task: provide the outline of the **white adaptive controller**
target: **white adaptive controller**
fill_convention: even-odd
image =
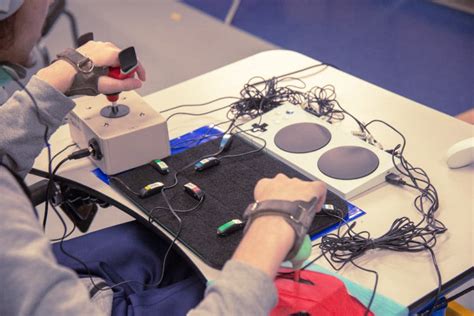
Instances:
[[[470,164],[474,161],[474,137],[472,137],[461,141],[453,145],[447,152],[447,163],[449,167],[453,169],[456,168],[460,168],[466,166]]]

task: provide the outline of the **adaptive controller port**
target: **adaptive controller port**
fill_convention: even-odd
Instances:
[[[95,138],[91,138],[93,139],[90,139],[88,144],[92,152],[91,155],[92,158],[96,160],[101,160],[103,157],[103,155],[101,151],[100,146],[98,142]]]

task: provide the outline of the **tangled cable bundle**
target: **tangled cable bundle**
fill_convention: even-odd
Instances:
[[[326,117],[328,122],[339,121],[343,120],[345,118],[343,110],[336,109],[336,106],[339,106],[336,97],[335,87],[332,85],[326,85],[322,87],[316,86],[312,88],[305,94],[306,102],[305,110],[313,114],[318,117],[322,118]]]
[[[289,77],[275,77],[266,80],[259,77],[254,77],[248,81],[240,92],[241,98],[230,105],[230,110],[227,117],[237,119],[243,117],[252,119],[277,107],[286,102],[299,106],[317,117],[324,118],[329,122],[339,120],[343,120],[345,111],[341,109],[335,109],[339,105],[336,99],[335,87],[332,85],[326,85],[322,87],[316,86],[312,87],[309,91],[302,91],[306,86],[304,82],[297,78]],[[290,80],[296,81],[302,86],[290,85],[284,85],[283,82]],[[261,79],[257,82],[251,82],[256,79]]]

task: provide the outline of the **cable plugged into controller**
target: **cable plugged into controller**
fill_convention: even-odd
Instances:
[[[91,155],[94,160],[101,160],[103,157],[102,151],[101,151],[99,143],[95,138],[91,138],[88,143],[89,148],[92,150],[92,154]]]
[[[234,136],[230,133],[225,133],[227,134],[224,134],[219,145],[219,148],[221,152],[223,152],[228,151],[233,140],[232,136]]]
[[[91,147],[87,148],[86,148],[78,150],[67,156],[67,159],[70,160],[75,160],[87,157],[93,155],[95,155],[95,152],[93,148]]]
[[[214,166],[216,166],[220,164],[220,160],[218,158],[214,157],[210,157],[201,160],[194,164],[194,167],[195,171],[202,171],[210,168]]]
[[[389,173],[389,174],[385,176],[385,180],[389,183],[393,185],[395,185],[402,186],[406,184],[406,183],[402,178],[400,175],[393,173]]]
[[[160,192],[164,188],[164,184],[161,182],[153,182],[155,183],[151,183],[145,186],[139,191],[139,195],[141,198],[145,198],[156,194]]]

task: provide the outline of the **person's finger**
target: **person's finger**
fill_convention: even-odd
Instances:
[[[132,90],[140,88],[142,86],[142,82],[138,79],[134,78],[129,78],[122,80],[120,80],[105,76],[101,76],[99,79],[98,86],[100,92],[104,94],[109,94]]]
[[[285,179],[289,179],[286,175],[282,173],[278,173],[274,178],[275,179],[281,181]]]
[[[120,65],[119,57],[120,49],[116,48],[112,48],[108,50],[108,56],[105,61],[104,59],[105,64],[109,66],[110,67],[119,67]]]
[[[138,62],[137,72],[138,78],[142,81],[146,81],[146,73],[145,69],[141,63],[142,62]]]
[[[270,179],[266,178],[263,178],[259,180],[255,186],[254,193],[254,200],[258,200],[258,197],[260,197],[263,190],[265,190],[266,186],[267,186]]]
[[[325,183],[319,181],[315,181],[312,185],[315,192],[315,196],[317,196],[318,200],[318,202],[316,208],[316,212],[320,212],[321,209],[326,199],[327,188]]]
[[[104,45],[109,47],[112,48],[119,50],[120,50],[114,43],[110,42],[104,42]]]

